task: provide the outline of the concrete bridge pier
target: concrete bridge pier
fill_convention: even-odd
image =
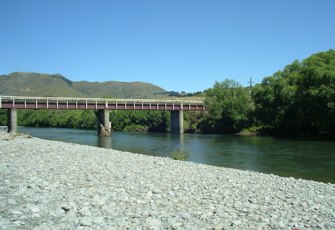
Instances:
[[[170,132],[173,133],[177,133],[182,134],[184,132],[183,127],[183,110],[175,110],[170,112],[171,121],[170,122],[171,126],[170,127]]]
[[[8,109],[7,114],[7,132],[10,133],[16,133],[17,131],[17,109],[11,108],[13,109]]]
[[[96,117],[97,115],[98,125],[98,135],[101,136],[111,136],[112,132],[111,131],[111,123],[109,120],[110,116],[109,110],[104,109],[100,109],[100,110],[95,111]]]

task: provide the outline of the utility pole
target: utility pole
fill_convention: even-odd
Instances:
[[[249,82],[248,80],[249,86],[249,94],[251,94],[252,86],[252,85],[254,82],[253,83],[252,78],[251,76]]]

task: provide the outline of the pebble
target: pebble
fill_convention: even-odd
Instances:
[[[144,226],[145,227],[150,230],[153,230],[160,229],[161,225],[161,221],[157,219],[148,219]]]
[[[16,200],[12,199],[8,199],[8,204],[12,205],[16,205],[17,201],[16,203]]]
[[[12,214],[17,215],[23,215],[23,212],[16,210],[12,210]]]
[[[81,208],[78,212],[81,216],[91,216],[91,211],[90,213],[89,207],[85,207]]]
[[[30,208],[31,212],[36,213],[40,212],[40,209],[38,207],[34,206]]]
[[[181,216],[182,218],[187,220],[191,219],[191,215],[187,213],[182,213]]]
[[[4,140],[3,135],[0,134],[0,206],[0,229],[154,229],[286,229],[335,229],[335,185],[259,173],[178,161],[167,158],[162,158],[87,146],[33,138],[17,137]]]
[[[99,225],[100,224],[101,224],[105,222],[105,218],[103,217],[95,217],[93,220],[94,223]]]
[[[79,222],[81,226],[91,226],[92,224],[92,219],[87,217],[83,217],[79,220],[81,221]]]

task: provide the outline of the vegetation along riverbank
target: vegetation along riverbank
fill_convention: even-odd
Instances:
[[[267,134],[289,136],[335,137],[335,49],[330,51],[317,53],[301,61],[295,61],[271,76],[265,77],[261,83],[251,87],[243,87],[237,82],[233,80],[225,80],[221,82],[216,82],[213,87],[195,95],[197,97],[202,97],[205,101],[209,112],[185,112],[184,116],[185,122],[184,126],[185,132],[198,133],[231,133],[252,134]],[[19,125],[35,127],[66,127],[96,129],[96,119],[93,111],[44,111],[26,110],[19,112]],[[119,111],[112,112],[111,121],[115,131],[166,132],[170,123],[169,113],[162,111]],[[6,111],[0,111],[0,125],[6,125]],[[189,94],[173,94],[173,96],[182,97]]]

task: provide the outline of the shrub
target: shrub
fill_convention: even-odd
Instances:
[[[190,152],[186,150],[176,150],[171,153],[171,158],[175,160],[186,161],[189,156],[190,156]]]

